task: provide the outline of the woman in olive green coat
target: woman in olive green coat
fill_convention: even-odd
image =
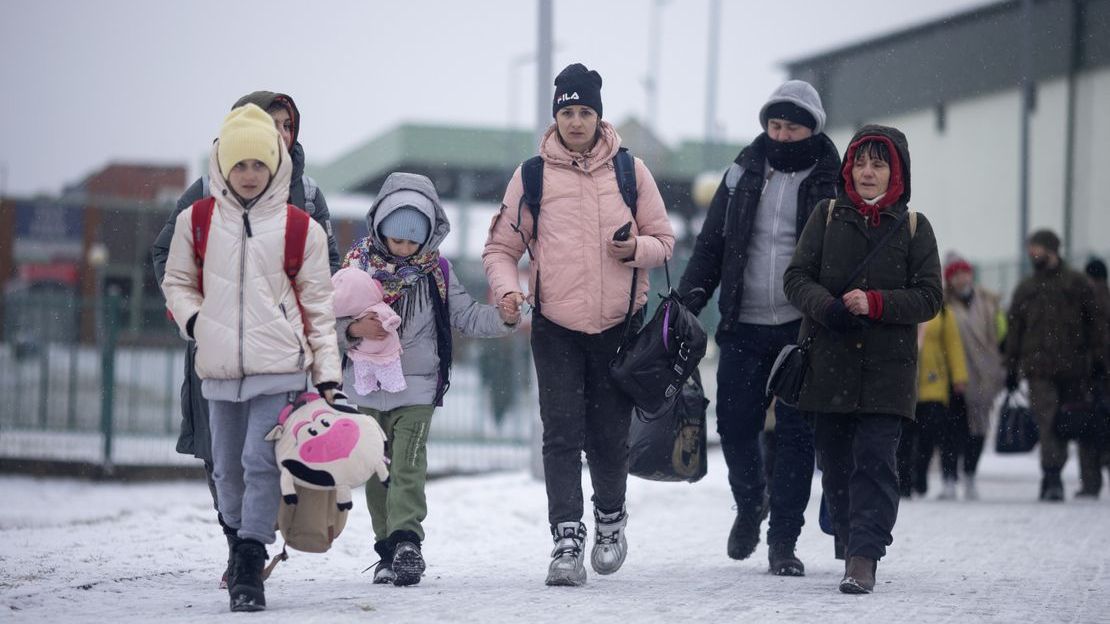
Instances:
[[[832,206],[823,202],[811,215],[783,281],[788,300],[805,314],[800,337],[813,339],[798,407],[816,414],[815,442],[826,498],[835,529],[837,556],[848,559],[840,590],[847,593],[869,593],[874,587],[876,566],[891,541],[899,501],[896,456],[902,418],[914,419],[916,398],[917,324],[930,320],[940,309],[942,298],[941,271],[934,232],[925,216],[910,212],[910,163],[907,139],[898,129],[873,125],[862,128],[851,141],[844,158],[837,198]],[[893,233],[862,271],[851,277],[871,251],[893,229]]]

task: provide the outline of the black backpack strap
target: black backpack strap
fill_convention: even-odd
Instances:
[[[524,161],[521,166],[523,192],[521,203],[518,207],[518,217],[517,221],[518,231],[522,218],[521,210],[523,205],[527,205],[533,218],[532,233],[531,233],[533,241],[538,233],[538,222],[543,193],[543,182],[544,162],[541,156],[536,156]]]
[[[621,147],[613,159],[614,170],[620,192],[625,203],[630,209],[635,219],[637,210],[638,194],[634,159],[626,147]]]
[[[518,213],[516,223],[512,225],[513,230],[520,236],[529,257],[530,262],[535,262],[535,256],[531,244],[536,240],[543,192],[543,180],[544,162],[541,156],[535,156],[523,162],[521,166],[521,176],[523,191],[517,209]],[[532,217],[532,225],[531,238],[526,238],[520,227],[522,222],[523,209],[527,205]],[[534,308],[538,313],[540,306],[540,274],[537,268],[537,273],[534,297]]]
[[[852,282],[861,275],[864,270],[877,255],[887,243],[899,230],[903,222],[907,220],[910,211],[906,211],[897,217],[896,223],[875,245],[860,264],[858,265],[845,283],[847,288],[850,287]],[[830,200],[829,207],[830,212],[834,207],[835,200]]]
[[[634,158],[626,147],[621,147],[613,158],[614,171],[618,186],[623,200],[630,210],[634,220],[637,213],[638,193]],[[621,348],[627,343],[629,336],[633,319],[638,278],[638,269],[634,268],[633,272],[629,298],[629,305],[626,316],[624,329],[622,333]]]

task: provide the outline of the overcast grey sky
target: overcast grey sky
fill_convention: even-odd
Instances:
[[[534,0],[407,1],[403,2],[272,0],[266,3],[208,0],[4,0],[0,7],[0,171],[9,194],[54,193],[111,161],[147,161],[196,165],[230,104],[247,91],[265,89],[287,92],[297,101],[303,116],[301,139],[311,164],[323,164],[402,121],[415,121],[484,126],[531,125],[534,115],[534,67],[513,62],[534,50],[536,7]],[[721,17],[718,116],[723,138],[742,140],[758,134],[757,110],[785,75],[780,63],[985,4],[985,0],[866,0],[757,2],[725,0]],[[649,18],[654,0],[555,0],[555,70],[578,60],[602,73],[605,117],[615,122],[645,116]],[[663,4],[658,132],[668,142],[703,136],[709,1],[671,0]]]

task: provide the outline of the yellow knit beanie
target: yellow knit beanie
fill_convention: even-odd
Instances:
[[[233,110],[226,115],[219,133],[218,162],[222,174],[227,177],[234,166],[240,162],[251,159],[259,160],[267,166],[272,176],[276,173],[279,163],[279,136],[271,116],[255,104],[247,104]]]

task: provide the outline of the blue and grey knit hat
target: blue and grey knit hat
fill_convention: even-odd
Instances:
[[[385,217],[378,228],[380,235],[384,238],[391,238],[410,241],[423,245],[427,240],[430,228],[428,218],[416,207],[409,205],[402,205]]]

